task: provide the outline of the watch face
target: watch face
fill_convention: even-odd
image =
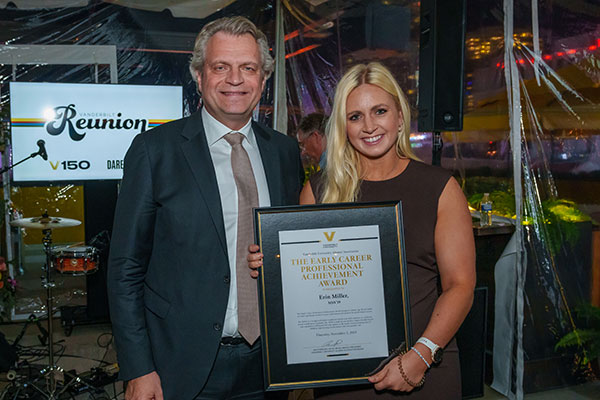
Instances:
[[[443,355],[443,350],[442,348],[438,348],[432,355],[432,359],[434,363],[438,363],[442,361]]]

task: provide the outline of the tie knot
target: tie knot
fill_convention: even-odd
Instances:
[[[241,144],[245,136],[238,132],[230,132],[224,136],[224,139],[232,146]]]

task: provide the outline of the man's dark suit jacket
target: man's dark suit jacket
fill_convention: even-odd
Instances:
[[[201,390],[207,379],[218,349],[229,295],[230,272],[220,196],[200,112],[189,117],[171,122],[136,136],[125,157],[123,179],[117,205],[108,268],[108,287],[111,317],[117,350],[121,379],[129,380],[157,370],[160,377],[165,399],[190,400]],[[268,184],[271,206],[297,204],[303,175],[297,141],[253,121],[252,128],[256,137]]]

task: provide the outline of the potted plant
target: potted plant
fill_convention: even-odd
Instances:
[[[600,377],[600,366],[599,362],[600,356],[600,308],[587,303],[582,303],[575,308],[577,316],[577,328],[563,336],[555,346],[555,350],[574,348],[577,354],[578,366],[584,369],[590,369],[596,378]]]

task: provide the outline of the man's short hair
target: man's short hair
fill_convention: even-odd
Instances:
[[[298,127],[298,131],[306,135],[316,131],[321,135],[325,135],[325,126],[327,121],[327,117],[321,113],[311,113],[302,118],[300,122]]]
[[[236,16],[234,17],[226,17],[218,19],[209,23],[204,26],[196,38],[192,56],[189,67],[193,80],[197,82],[197,78],[196,73],[202,71],[205,60],[207,43],[212,36],[219,32],[223,32],[230,35],[237,36],[248,34],[255,38],[258,45],[262,63],[261,67],[263,75],[265,79],[269,78],[274,69],[274,61],[269,52],[269,47],[267,39],[264,33],[257,28],[254,23],[242,16]]]

